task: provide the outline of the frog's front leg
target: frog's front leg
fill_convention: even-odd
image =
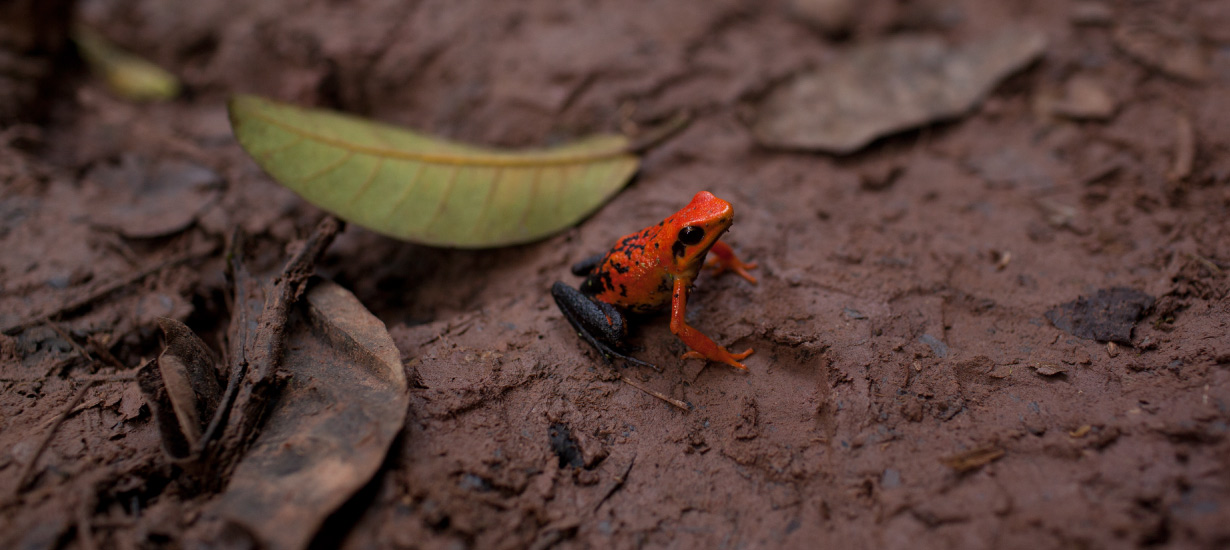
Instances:
[[[675,279],[673,287],[671,317],[670,327],[672,332],[686,344],[692,350],[684,354],[683,358],[700,358],[723,363],[745,370],[745,366],[738,361],[751,355],[754,351],[750,349],[738,354],[733,354],[699,331],[688,325],[685,318],[686,302],[689,289],[688,283],[681,279]]]
[[[751,283],[756,284],[758,280],[747,271],[758,267],[757,262],[744,262],[738,259],[730,246],[722,241],[716,241],[709,251],[712,255],[706,263],[706,267],[712,269],[715,276],[727,271],[732,271]]]
[[[616,306],[593,299],[567,284],[557,281],[551,288],[552,295],[559,309],[582,338],[596,349],[608,363],[615,357],[630,363],[659,370],[656,366],[627,355],[623,351],[627,328],[624,316]]]

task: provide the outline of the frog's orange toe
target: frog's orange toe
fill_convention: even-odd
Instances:
[[[682,357],[684,359],[700,359],[724,363],[742,370],[747,370],[747,367],[738,361],[751,355],[755,350],[749,349],[741,353],[735,354],[730,353],[723,349],[723,357],[710,357],[694,350],[686,352]]]
[[[715,257],[711,259],[707,262],[706,267],[712,270],[712,274],[716,276],[728,271],[733,272],[754,285],[758,282],[756,278],[747,271],[758,267],[757,262],[744,263],[734,259],[733,262],[725,261]]]
[[[754,269],[757,267],[757,263],[750,263],[733,269],[734,272],[752,284],[757,284],[757,279],[745,270]]]

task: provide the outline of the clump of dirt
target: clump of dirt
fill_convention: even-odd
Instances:
[[[317,542],[345,547],[828,546],[946,548],[960,546],[1220,547],[1229,543],[1230,406],[1230,108],[1230,7],[1214,2],[872,2],[834,38],[817,31],[788,3],[718,2],[336,2],[186,3],[81,1],[76,16],[102,34],[180,75],[188,93],[172,103],[134,104],[115,98],[74,63],[62,66],[48,124],[0,130],[0,450],[0,532],[3,546],[105,548],[179,544],[196,529],[210,489],[190,484],[181,466],[163,454],[156,421],[130,373],[161,350],[158,318],[181,320],[213,350],[226,350],[233,309],[225,252],[236,230],[248,236],[251,270],[273,273],[323,215],[265,177],[230,137],[224,99],[237,91],[346,110],[446,137],[490,145],[535,146],[601,130],[637,131],[684,109],[695,114],[690,128],[645,156],[640,178],[579,227],[537,244],[487,251],[442,250],[396,242],[352,226],[326,252],[316,271],[351,291],[388,326],[411,378],[407,422],[380,474],[327,523]],[[919,31],[958,45],[1021,24],[1047,34],[1044,54],[959,119],[885,137],[841,157],[773,151],[756,144],[749,125],[771,90],[861,44]],[[733,203],[737,219],[726,239],[744,259],[760,262],[757,286],[735,277],[702,277],[689,303],[689,323],[731,349],[755,348],[746,372],[686,359],[664,316],[645,319],[632,334],[640,356],[664,371],[608,366],[575,335],[548,295],[556,279],[575,284],[567,266],[672,213],[702,188]],[[1055,327],[1046,312],[1115,287],[1157,299],[1116,322],[1116,332],[1088,339]],[[1054,107],[1075,79],[1106,94],[1092,111]],[[693,405],[681,411],[620,379]],[[1182,64],[1156,52],[1180,52]]]

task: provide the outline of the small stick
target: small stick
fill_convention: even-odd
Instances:
[[[49,445],[52,438],[62,424],[69,416],[74,408],[78,406],[95,383],[95,381],[86,381],[86,383],[66,405],[54,420],[44,435],[30,461],[24,465],[18,478],[18,482],[15,489],[15,494],[20,494],[26,487],[37,463],[43,453]]]
[[[691,407],[685,402],[669,397],[662,393],[643,386],[622,373],[618,373],[621,380],[639,390],[664,401],[684,411],[690,411]]]
[[[136,379],[136,370],[109,374],[98,374],[82,375],[72,376],[76,380],[95,382],[121,382],[132,381]]]

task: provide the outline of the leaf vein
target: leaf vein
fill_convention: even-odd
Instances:
[[[420,163],[416,163],[416,169],[414,174],[406,184],[401,193],[395,202],[393,207],[385,217],[383,221],[388,222],[392,217],[400,208],[416,187],[421,174],[424,169],[424,164]]]
[[[290,184],[297,185],[303,185],[336,169],[350,160],[356,154],[352,151],[347,151],[343,156],[305,177],[298,178],[287,182]]]
[[[376,161],[370,173],[353,195],[346,205],[353,206],[364,193],[365,193],[376,178],[378,174],[383,167],[385,160],[381,157],[376,157]]]
[[[444,188],[444,192],[438,202],[435,210],[425,227],[426,227],[429,234],[431,229],[445,208],[453,190],[456,186],[456,179],[460,171],[460,167],[454,167],[451,171],[449,178],[446,182]]]
[[[495,190],[498,186],[500,181],[508,171],[505,167],[496,167],[496,171],[488,185],[488,189],[485,195],[473,228],[470,234],[474,234],[488,225],[486,222],[485,217],[489,209]]]

